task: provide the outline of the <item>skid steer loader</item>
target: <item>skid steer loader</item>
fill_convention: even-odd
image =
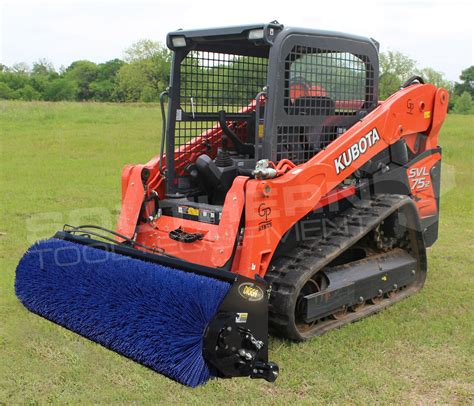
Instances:
[[[269,24],[170,32],[166,44],[173,52],[170,86],[160,97],[163,122],[161,145],[156,146],[151,136],[149,148],[157,148],[157,156],[145,164],[125,166],[122,175],[122,208],[115,232],[95,225],[67,225],[52,238],[34,244],[20,261],[16,277],[16,294],[28,309],[187,385],[196,386],[213,377],[249,376],[274,381],[279,374],[278,366],[268,360],[268,332],[300,342],[384,309],[422,288],[427,272],[426,250],[437,238],[439,207],[441,158],[438,136],[447,111],[448,93],[414,76],[385,101],[378,101],[378,43],[372,39],[341,33],[286,27],[274,21]]]

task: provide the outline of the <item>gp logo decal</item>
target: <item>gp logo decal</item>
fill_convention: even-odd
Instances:
[[[259,224],[259,228],[258,226],[259,231],[261,231],[272,227],[272,221],[269,217],[272,211],[270,207],[266,206],[266,204],[262,202],[258,208],[258,215],[263,219]]]

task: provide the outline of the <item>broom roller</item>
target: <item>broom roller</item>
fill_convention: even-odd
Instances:
[[[16,270],[15,291],[22,304],[31,311],[185,385],[195,387],[214,377],[228,377],[246,376],[274,381],[278,375],[278,365],[268,361],[268,307],[266,286],[263,281],[253,280],[226,271],[204,268],[129,248],[59,232],[53,238],[37,242],[23,256]]]

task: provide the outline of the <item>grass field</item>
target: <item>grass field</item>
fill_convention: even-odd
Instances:
[[[189,389],[56,325],[26,311],[14,296],[13,288],[15,267],[24,251],[36,239],[50,236],[65,223],[97,223],[113,227],[120,201],[120,175],[123,164],[145,162],[159,150],[160,126],[159,112],[157,106],[62,103],[52,104],[0,102],[1,192],[0,250],[0,402],[113,403],[248,403],[252,404],[323,403],[474,403],[473,357],[474,179],[474,116],[449,116],[442,130],[440,141],[443,148],[443,189],[439,240],[429,252],[429,276],[422,292],[377,315],[303,344],[294,344],[276,339],[270,342],[271,358],[281,366],[281,375],[275,384],[247,379],[215,380],[197,389]]]

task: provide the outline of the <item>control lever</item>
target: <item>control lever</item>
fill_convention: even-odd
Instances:
[[[228,127],[226,121],[226,114],[225,110],[221,110],[218,114],[219,114],[219,123],[225,135],[229,137],[232,141],[236,150],[240,154],[245,155],[249,155],[250,157],[254,157],[255,151],[254,145],[242,142],[233,130]]]

